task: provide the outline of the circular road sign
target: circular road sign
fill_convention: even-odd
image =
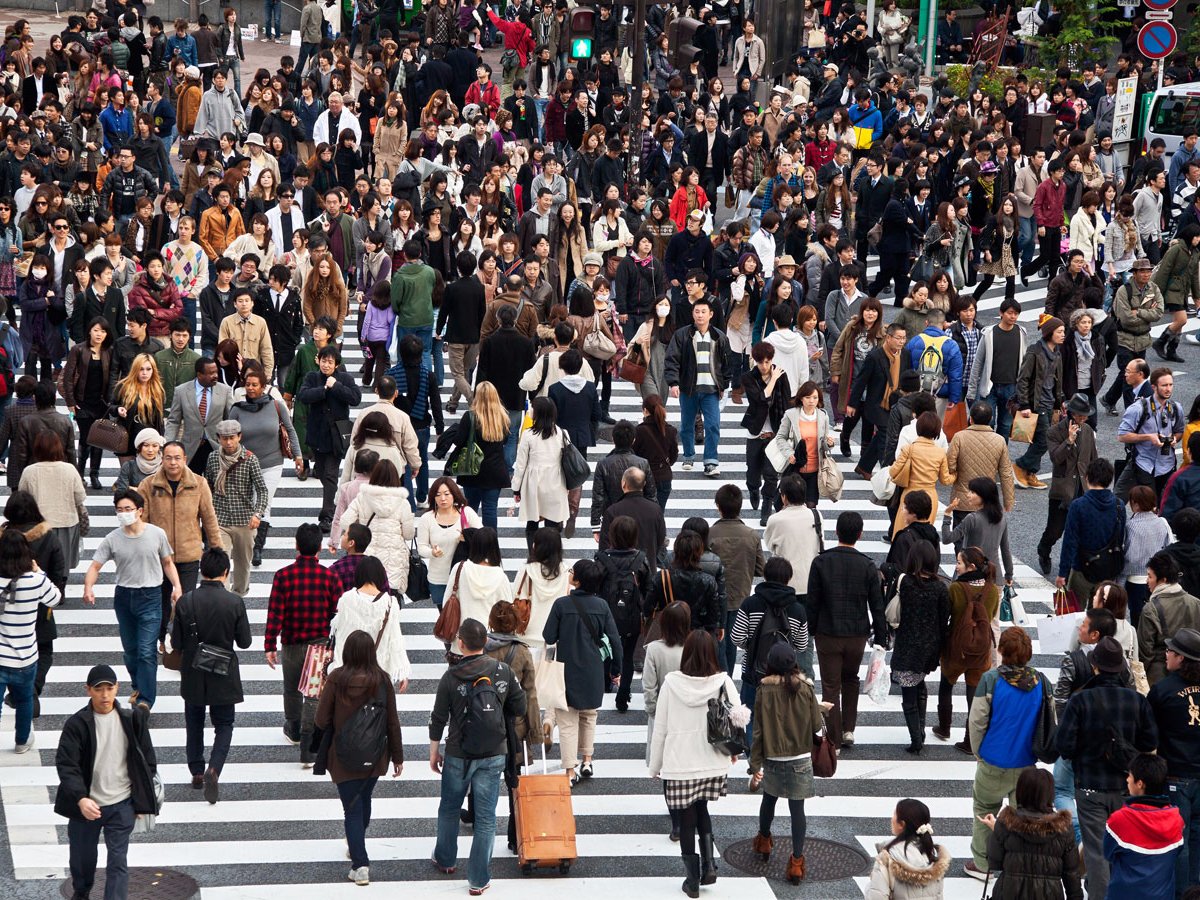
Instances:
[[[1168,22],[1160,21],[1152,21],[1145,24],[1139,32],[1137,40],[1138,49],[1147,58],[1153,60],[1166,58],[1174,52],[1178,43],[1178,35],[1175,28]]]
[[[1143,0],[1143,4],[1148,10],[1161,12],[1169,9],[1175,5],[1178,0]]]

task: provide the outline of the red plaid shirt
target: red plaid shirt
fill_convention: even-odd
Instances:
[[[278,571],[274,577],[269,601],[264,643],[266,653],[277,650],[277,640],[284,645],[303,644],[329,636],[329,622],[336,611],[338,601],[343,592],[341,579],[324,566],[313,556],[299,556],[296,562]]]

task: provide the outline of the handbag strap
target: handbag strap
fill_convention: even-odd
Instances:
[[[384,633],[388,624],[390,616],[391,603],[389,597],[383,621],[375,639],[375,649],[378,650]],[[376,602],[388,592],[381,590],[372,603]]]
[[[528,571],[523,569],[522,575],[517,587],[516,596],[517,600],[523,599],[530,600],[532,596],[522,597],[522,588],[530,582]]]
[[[595,625],[580,604],[577,596],[571,595],[571,599],[577,613],[583,622],[592,639],[597,649],[601,648],[602,644],[601,638]]]
[[[675,602],[673,591],[673,581],[667,568],[660,569],[660,575],[663,586],[664,595],[668,601],[668,605]]]

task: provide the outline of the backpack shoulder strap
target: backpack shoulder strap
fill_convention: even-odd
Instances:
[[[820,516],[815,506],[811,511],[813,515],[813,523],[818,539],[818,552],[824,552],[824,539]]]

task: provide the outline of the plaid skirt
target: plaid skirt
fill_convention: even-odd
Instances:
[[[703,779],[673,780],[664,780],[664,793],[666,804],[669,809],[684,809],[699,801],[714,801],[727,795],[727,776],[722,775]]]

